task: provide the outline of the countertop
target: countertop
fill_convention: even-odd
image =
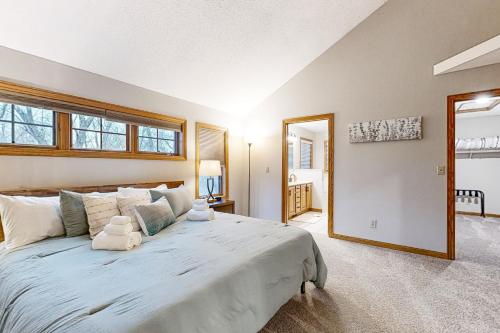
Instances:
[[[307,184],[312,183],[312,181],[299,181],[295,182],[290,182],[289,181],[288,186],[293,186]]]

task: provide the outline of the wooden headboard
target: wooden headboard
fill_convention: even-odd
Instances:
[[[162,184],[166,184],[170,188],[176,188],[185,183],[182,181],[164,181],[162,182],[139,183],[129,184],[101,185],[90,186],[72,187],[44,188],[11,190],[4,191],[0,190],[0,194],[12,196],[33,196],[37,197],[58,196],[62,189],[80,193],[103,192],[116,192],[119,187],[149,188],[153,188]],[[0,242],[4,240],[3,228],[0,219]]]

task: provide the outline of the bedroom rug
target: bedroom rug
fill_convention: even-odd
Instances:
[[[500,220],[484,220],[478,217],[457,216],[457,260],[451,261],[383,249],[329,238],[325,235],[313,233],[329,270],[329,276],[324,290],[315,289],[311,283],[307,283],[306,295],[298,294],[281,308],[263,329],[261,333],[288,332],[466,332],[500,332]]]

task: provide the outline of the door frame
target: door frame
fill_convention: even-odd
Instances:
[[[328,233],[329,237],[334,237],[334,154],[334,113],[326,113],[328,114],[323,114],[284,119],[282,123],[282,194],[281,218],[283,223],[287,223],[288,219],[288,138],[288,125],[292,124],[316,121],[327,120],[328,122],[328,198],[327,203],[328,213]]]
[[[456,246],[455,241],[456,237],[455,230],[455,162],[455,103],[463,101],[472,100],[481,96],[496,97],[500,96],[500,88],[488,90],[451,95],[447,97],[447,163],[448,167],[447,174],[447,258],[451,260],[455,260],[455,252]]]

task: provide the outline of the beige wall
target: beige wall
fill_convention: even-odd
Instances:
[[[446,248],[446,178],[435,174],[436,165],[446,165],[446,95],[500,87],[500,66],[496,65],[434,77],[432,65],[500,33],[500,2],[495,0],[401,0],[389,1],[343,39],[327,51],[261,104],[249,118],[262,137],[262,141],[253,146],[252,210],[256,216],[280,220],[281,178],[281,121],[285,118],[312,114],[335,113],[335,233],[445,252]],[[423,140],[416,141],[358,144],[349,144],[347,128],[349,122],[411,116],[423,116]],[[369,229],[370,219],[378,219],[378,229]]]
[[[18,157],[0,156],[0,189],[14,189],[26,187],[85,185],[164,180],[184,180],[194,195],[194,161],[195,147],[194,143],[195,121],[201,121],[229,127],[230,196],[237,201],[237,212],[246,209],[246,196],[242,197],[241,193],[246,193],[246,184],[241,173],[243,158],[241,147],[242,143],[241,137],[233,134],[241,133],[239,120],[231,118],[227,114],[198,105],[140,88],[107,78],[36,57],[0,47],[0,79],[10,81],[89,98],[184,118],[188,120],[187,139],[188,161],[159,161],[69,158],[35,157]]]

